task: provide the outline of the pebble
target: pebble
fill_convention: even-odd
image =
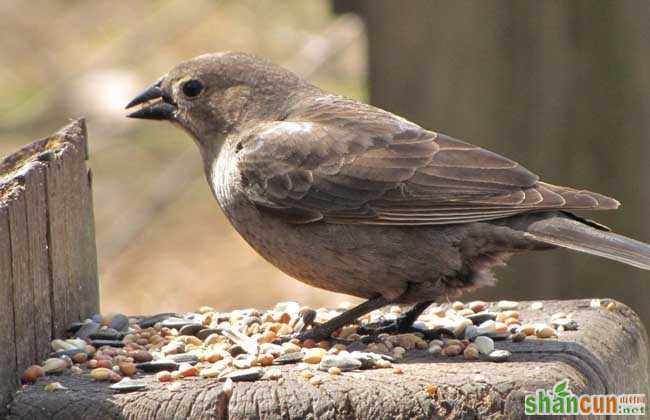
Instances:
[[[511,354],[512,353],[507,350],[493,350],[488,356],[489,359],[494,362],[502,362],[506,361],[510,358]]]
[[[343,371],[349,371],[359,369],[363,366],[362,362],[355,358],[350,356],[344,355],[325,355],[320,362],[319,366],[319,370],[326,371],[330,368],[335,367]]]
[[[221,333],[221,329],[215,328],[204,328],[199,331],[194,335],[201,340],[205,341],[207,338],[216,333],[216,337],[219,337]]]
[[[339,368],[335,366],[328,368],[327,371],[330,375],[336,376],[341,374],[342,372],[343,371]]]
[[[286,354],[299,352],[301,351],[301,347],[291,342],[286,342],[282,344],[282,354]]]
[[[494,325],[494,333],[506,333],[508,330],[507,324],[502,322],[495,322]]]
[[[75,336],[76,337],[84,340],[90,336],[92,334],[96,332],[100,329],[101,325],[99,323],[92,321],[85,323],[76,331]]]
[[[535,328],[535,336],[539,338],[550,338],[556,335],[556,332],[552,327],[548,326],[540,326]]]
[[[178,315],[174,313],[162,313],[147,317],[146,317],[139,321],[138,325],[142,328],[149,328],[154,326],[155,324],[160,323],[170,318],[174,317],[178,317]]]
[[[222,387],[222,391],[226,397],[226,398],[230,398],[232,396],[234,388],[234,384],[232,379],[231,378],[227,378]]]
[[[229,378],[234,382],[243,381],[254,381],[261,378],[263,375],[263,369],[258,367],[253,367],[253,368],[242,370],[237,370],[227,374],[219,379],[225,380]]]
[[[56,352],[60,351],[69,350],[75,349],[76,347],[68,343],[67,344],[64,340],[58,339],[54,339],[56,340],[52,340],[51,345],[52,349]]]
[[[218,377],[224,369],[224,365],[215,364],[211,366],[200,371],[200,376],[204,378],[209,378]]]
[[[480,301],[473,301],[468,303],[468,308],[472,310],[474,312],[481,312],[485,310],[488,306],[487,302],[482,301],[478,300]]]
[[[307,351],[302,359],[303,362],[311,364],[318,364],[325,355],[326,355],[327,351],[319,347],[311,348]]]
[[[260,354],[254,361],[255,364],[258,364],[262,366],[268,366],[272,364],[274,360],[273,355],[269,354]]]
[[[429,353],[436,356],[441,354],[442,348],[440,345],[431,345],[428,350]]]
[[[179,353],[181,354],[176,354],[167,356],[167,359],[177,363],[183,363],[196,364],[199,360],[198,356],[196,354],[188,353]]]
[[[122,363],[118,363],[118,366],[120,371],[123,375],[131,377],[135,374],[137,370],[135,365],[134,363],[126,362],[120,362]]]
[[[374,353],[370,353],[359,351],[351,351],[347,356],[355,359],[361,363],[361,369],[369,369],[374,367],[377,360],[382,359],[377,355],[372,354]]]
[[[525,340],[526,339],[526,335],[524,332],[520,331],[512,335],[512,341],[515,342],[521,342]]]
[[[519,307],[519,303],[515,301],[503,300],[502,300],[498,302],[497,307],[501,310],[514,310],[518,308]]]
[[[80,329],[87,323],[91,322],[91,320],[85,320],[87,321],[79,322],[74,322],[70,323],[66,331],[67,333],[74,334]]]
[[[112,390],[120,392],[131,392],[140,391],[146,389],[147,387],[146,383],[143,381],[130,380],[126,378],[108,387]]]
[[[552,321],[552,325],[556,328],[562,327],[565,331],[573,331],[578,329],[578,322],[574,320],[565,318],[559,318]]]
[[[163,370],[156,373],[156,377],[159,382],[168,382],[172,380],[171,374],[169,371]]]
[[[50,356],[52,357],[56,357],[67,356],[71,358],[78,354],[84,354],[88,357],[88,353],[85,350],[76,348],[69,350],[65,350],[51,353]]]
[[[141,350],[135,351],[132,355],[134,362],[138,363],[142,363],[149,362],[153,360],[153,356],[147,351]]]
[[[71,356],[72,361],[76,364],[81,364],[85,363],[88,359],[88,355],[83,351],[79,351]]]
[[[106,340],[100,339],[98,340],[92,340],[90,344],[96,348],[98,348],[103,346],[116,347],[124,347],[124,342],[120,340]]]
[[[275,359],[274,362],[276,364],[292,364],[296,363],[301,362],[303,358],[303,354],[298,351],[299,352],[294,352],[285,354]]]
[[[543,305],[544,306],[542,302],[536,301],[537,302],[533,302],[530,307],[533,310],[539,310],[543,309]]]
[[[459,301],[456,301],[451,304],[452,309],[453,309],[457,311],[464,309],[465,309],[465,305],[463,302]]]
[[[431,397],[432,397],[437,394],[438,387],[434,384],[425,384],[423,388],[424,393],[428,396]]]
[[[192,336],[193,336],[205,328],[204,327],[201,323],[191,323],[180,328],[179,333],[179,335]]]
[[[491,320],[492,321],[496,320],[497,316],[497,314],[493,312],[480,312],[475,314],[467,316],[466,318],[470,320],[471,320],[474,325],[480,325],[486,322]]]
[[[162,352],[166,355],[185,353],[186,349],[185,348],[186,346],[184,342],[180,341],[173,341],[169,343],[162,347]]]
[[[180,363],[178,370],[180,373],[181,377],[186,377],[197,376],[199,372],[198,371],[197,367],[192,365],[188,363],[182,363],[181,365]]]
[[[590,302],[590,307],[593,308],[597,308],[601,307],[601,303],[600,299],[592,299]]]
[[[494,342],[491,338],[484,336],[480,336],[475,338],[474,344],[479,352],[486,355],[490,354],[494,349]]]
[[[464,351],[463,352],[465,359],[470,360],[474,360],[478,359],[479,355],[479,351],[477,347],[473,345],[469,345],[471,346],[466,347]]]
[[[487,320],[478,326],[476,331],[478,335],[484,335],[496,332],[496,322],[492,320]]]
[[[310,379],[309,380],[310,384],[311,384],[314,386],[320,386],[322,383],[322,377],[320,376],[315,376]]]
[[[43,372],[46,374],[55,374],[64,372],[68,367],[67,363],[65,360],[58,358],[50,358],[45,361],[43,365]]]
[[[124,333],[112,328],[103,328],[89,335],[88,338],[95,341],[99,340],[103,340],[118,341],[124,339]]]
[[[284,353],[286,348],[281,345],[276,344],[272,343],[263,343],[260,347],[260,352],[264,354],[269,354],[277,357]],[[298,349],[297,351],[301,351],[299,347],[291,343],[286,343]]]
[[[246,352],[251,355],[257,355],[259,351],[259,347],[256,341],[239,332],[229,328],[222,328],[222,335],[226,336],[229,339],[235,344],[240,346]]]
[[[175,341],[180,341],[187,345],[200,346],[204,343],[198,338],[192,335],[180,335],[176,337]]]
[[[170,360],[160,360],[156,361],[135,364],[136,367],[141,370],[148,373],[154,373],[162,371],[174,371],[178,369],[178,364]]]
[[[251,367],[253,363],[254,359],[251,355],[246,354],[242,354],[242,355],[237,356],[233,362],[233,366],[238,369],[246,369]]]
[[[90,372],[90,375],[94,380],[99,381],[104,381],[109,380],[113,371],[107,368],[100,368],[102,367],[94,369]]]
[[[405,355],[407,351],[405,348],[398,346],[396,347],[394,347],[392,351],[392,354],[395,359],[402,359]]]
[[[615,302],[609,302],[606,307],[606,308],[608,311],[612,311],[616,310],[617,306]]]
[[[195,324],[194,320],[176,317],[168,317],[161,322],[161,327],[179,330],[187,325]],[[141,321],[140,325],[143,326]],[[155,323],[151,325],[152,327]]]
[[[42,366],[36,365],[32,365],[27,368],[24,372],[21,378],[21,383],[32,383],[37,381],[37,379],[45,375],[45,372]]]
[[[50,392],[52,392],[60,390],[68,390],[68,388],[64,386],[59,382],[53,382],[48,384],[43,388],[47,391]]]
[[[123,314],[115,314],[112,318],[110,322],[109,327],[117,331],[124,331],[128,328],[129,324],[129,322],[128,317]]]
[[[300,372],[301,376],[306,379],[311,379],[313,376],[314,378],[314,373],[310,370],[306,369]]]
[[[375,362],[374,367],[379,368],[388,368],[392,367],[392,363],[390,361],[383,359],[378,359],[380,360],[375,360]]]
[[[462,353],[464,351],[463,350],[462,346],[458,345],[448,345],[442,349],[441,354],[443,356],[451,357],[456,356]]]

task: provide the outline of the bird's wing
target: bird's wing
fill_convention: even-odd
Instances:
[[[617,201],[598,194],[539,182],[537,176],[515,162],[489,151],[442,134],[431,132],[392,114],[373,107],[342,99],[330,99],[301,108],[284,121],[259,124],[241,136],[237,160],[247,195],[261,210],[274,213],[290,222],[304,223],[322,220],[332,223],[415,225],[453,224],[495,219],[530,211],[557,209],[609,209],[618,207]]]

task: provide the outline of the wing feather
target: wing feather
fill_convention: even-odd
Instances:
[[[464,223],[502,218],[525,212],[559,209],[609,209],[618,207],[616,200],[594,193],[540,182],[537,176],[515,162],[492,152],[445,135],[429,131],[385,111],[338,97],[324,97],[308,103],[298,104],[285,121],[263,123],[242,134],[241,149],[237,156],[240,172],[248,181],[246,189],[249,198],[260,207],[291,222],[304,223],[318,221],[338,223],[425,225]]]

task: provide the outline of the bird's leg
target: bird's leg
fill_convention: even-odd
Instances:
[[[406,332],[420,331],[413,328],[413,325],[417,319],[434,301],[425,301],[416,304],[410,309],[396,319],[386,321],[365,327],[361,327],[357,332],[358,334],[365,335],[367,334],[375,336],[384,333],[391,334],[408,333]]]
[[[366,335],[363,340],[365,342],[374,342],[379,334],[395,334],[415,332],[420,334],[427,340],[437,339],[446,336],[455,338],[455,334],[451,330],[441,327],[427,330],[416,328],[413,325],[418,318],[434,301],[424,301],[415,305],[409,310],[395,320],[384,321],[357,329],[357,333],[361,335]]]
[[[338,329],[344,326],[355,322],[360,317],[374,310],[381,308],[389,303],[383,296],[379,295],[353,308],[348,310],[326,322],[321,324],[312,324],[312,328],[308,330],[302,331],[295,335],[287,337],[288,339],[297,338],[301,340],[310,339],[319,340],[330,339],[332,334]]]

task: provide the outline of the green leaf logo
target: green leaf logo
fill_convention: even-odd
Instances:
[[[567,380],[559,382],[553,387],[553,394],[557,397],[562,398],[567,397],[570,395],[567,391]]]

